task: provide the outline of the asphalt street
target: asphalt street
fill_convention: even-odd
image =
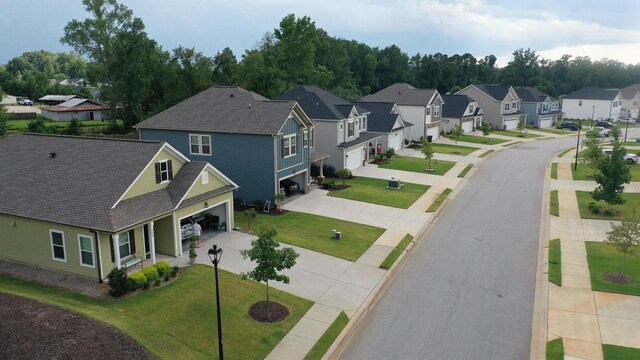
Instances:
[[[529,358],[537,256],[544,177],[546,164],[558,151],[576,144],[576,137],[528,142],[499,152],[480,164],[468,182],[455,196],[416,249],[343,355],[342,359],[525,359]]]

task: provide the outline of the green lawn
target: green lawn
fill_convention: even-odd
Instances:
[[[384,229],[326,217],[296,212],[289,212],[283,215],[268,215],[259,213],[250,228],[257,229],[261,226],[274,227],[279,231],[276,239],[280,242],[305,248],[351,261],[357,260],[384,231]],[[235,211],[236,226],[245,227],[247,223],[246,218],[241,212]],[[342,240],[331,239],[332,228],[342,232]]]
[[[305,356],[304,360],[320,360],[324,355],[332,344],[342,331],[347,324],[349,320],[348,316],[343,312],[341,312],[334,322],[330,326],[321,337],[306,356]]]
[[[625,274],[631,276],[634,280],[628,284],[616,284],[605,280],[603,276],[607,273],[612,272],[620,272],[623,262],[624,254],[608,244],[597,242],[586,242],[587,256],[592,288],[595,291],[602,291],[640,296],[640,253],[636,247],[634,254],[628,254],[625,269]]]
[[[541,138],[544,136],[540,135],[526,132],[528,133],[518,131],[506,130],[493,130],[492,133],[495,134],[499,135],[512,137],[527,138]]]
[[[392,160],[388,163],[379,165],[380,168],[384,168],[408,171],[436,175],[443,175],[455,165],[455,162],[440,160],[431,160],[431,168],[436,170],[433,172],[426,172],[425,169],[429,168],[429,163],[426,159],[420,158],[401,156],[394,156]]]
[[[452,189],[448,188],[446,188],[436,199],[430,206],[426,211],[427,212],[435,212],[446,199],[448,196],[452,191]]]
[[[30,120],[7,120],[8,130],[17,131],[27,131],[29,122],[35,120],[34,118]],[[105,127],[109,125],[111,121],[81,121],[80,123],[83,128],[101,127]],[[45,126],[54,127],[59,130],[68,127],[70,121],[59,122],[51,120],[44,119]],[[118,120],[118,124],[122,124],[122,121]]]
[[[604,360],[636,360],[640,359],[640,349],[607,344],[602,345]]]
[[[346,179],[345,183],[351,187],[346,189],[330,191],[328,195],[334,197],[366,202],[381,205],[406,209],[410,206],[423,194],[430,188],[426,185],[407,183],[403,183],[402,187],[398,189],[391,189],[387,188],[388,180],[382,179],[363,177],[357,177],[352,179]],[[342,184],[342,179],[335,179],[336,184]]]
[[[523,142],[521,141],[518,141],[514,142],[501,145],[504,147],[507,147],[515,145],[520,144]]]
[[[490,154],[494,152],[494,151],[495,150],[491,149],[485,152],[480,155],[479,154],[479,158],[483,158]]]
[[[560,239],[554,239],[549,241],[548,266],[548,277],[549,281],[559,286],[562,286],[561,258],[561,252]]]
[[[564,360],[564,350],[562,338],[558,338],[547,342],[546,355],[546,360]]]
[[[557,171],[558,163],[552,163],[551,166],[551,179],[557,179]]]
[[[573,148],[569,148],[561,152],[557,155],[557,157],[561,157],[565,155],[569,152],[575,149]]]
[[[464,178],[468,172],[472,169],[473,165],[474,164],[468,164],[460,173],[458,176],[458,178]]]
[[[575,180],[594,180],[594,169],[582,163],[578,163],[577,170],[575,170],[573,164],[571,167],[573,178]],[[640,164],[628,164],[632,178],[632,181],[640,179]]]
[[[217,337],[214,280],[214,268],[203,265],[196,265],[183,270],[179,278],[172,283],[157,289],[149,290],[121,299],[114,300],[93,298],[58,288],[21,280],[0,274],[0,291],[33,299],[72,310],[115,326],[133,338],[152,353],[162,359],[209,359],[217,357]],[[275,346],[291,329],[312,306],[313,302],[270,288],[270,299],[284,305],[289,309],[289,315],[284,321],[270,324],[260,323],[248,317],[248,308],[256,302],[265,300],[265,289],[263,285],[250,280],[242,280],[239,276],[223,271],[219,271],[220,293],[225,353],[236,359],[264,359]],[[115,349],[104,349],[111,352]]]
[[[594,202],[601,208],[605,209],[609,207],[608,204],[603,201],[596,202],[591,196],[590,192],[584,191],[576,191],[581,218],[586,219],[622,220],[627,215],[631,214],[634,207],[640,210],[640,193],[622,193],[622,197],[626,202],[621,205],[612,205],[610,209],[619,211],[619,214],[610,216],[602,214],[594,214],[589,210],[588,205],[590,202]]]
[[[381,264],[379,268],[390,269],[398,258],[407,247],[412,240],[413,240],[413,236],[407,233],[402,240],[398,243]]]
[[[448,144],[432,143],[433,152],[445,154],[461,155],[465,156],[479,149],[480,148],[458,145],[459,146]]]
[[[557,129],[549,128],[541,129],[537,128],[532,130],[539,132],[543,132],[553,134],[563,135],[570,134],[574,133],[568,130]]]
[[[559,207],[558,190],[553,190],[551,191],[550,192],[550,214],[555,216],[559,216]]]
[[[466,142],[470,143],[485,144],[493,145],[503,143],[509,141],[509,140],[494,138],[486,136],[464,135],[460,136],[460,141]]]

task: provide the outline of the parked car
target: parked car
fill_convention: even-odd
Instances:
[[[619,123],[628,124],[635,124],[636,122],[637,121],[631,118],[626,119],[620,118],[617,120]]]
[[[623,158],[625,162],[627,162],[629,164],[634,164],[638,162],[638,157],[636,154],[626,153]],[[603,151],[602,152],[607,155],[611,155],[613,149],[609,148],[605,148],[601,150]]]
[[[286,195],[289,196],[298,192],[299,190],[299,185],[295,182],[289,179],[285,179],[280,182],[281,184],[281,189],[283,188]]]
[[[186,219],[182,219],[180,229],[181,238],[182,240],[186,240],[190,238],[190,237],[194,235],[193,223],[190,217]]]
[[[593,125],[595,126],[610,129],[613,125],[614,124],[608,121],[598,121]]]
[[[598,137],[605,137],[609,136],[610,130],[606,128],[596,126],[595,129],[599,130]]]
[[[20,105],[26,105],[31,106],[33,105],[33,101],[30,101],[32,100],[25,98],[21,98],[23,99],[18,99],[17,102]]]
[[[569,122],[563,122],[560,127],[562,129],[567,129],[573,131],[578,131],[581,127],[581,125]]]

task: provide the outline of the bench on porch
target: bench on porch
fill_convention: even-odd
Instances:
[[[142,257],[132,257],[132,258],[122,263],[121,266],[123,269],[128,270],[128,269],[136,266],[139,264],[142,269],[143,265],[143,261]]]

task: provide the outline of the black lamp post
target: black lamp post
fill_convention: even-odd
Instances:
[[[627,136],[629,124],[631,117],[630,119],[630,114],[629,117],[627,120],[625,132],[624,141],[625,143],[627,140]]]
[[[208,250],[208,255],[211,261],[214,266],[215,274],[216,297],[217,313],[218,337],[219,356],[219,360],[223,360],[223,354],[222,331],[221,319],[220,302],[218,280],[218,265],[221,259],[223,251],[220,247],[219,249],[215,243],[212,248]]]
[[[577,171],[578,156],[580,140],[580,135],[581,125],[578,125],[578,133],[576,149],[576,154],[575,159],[574,170]]]

